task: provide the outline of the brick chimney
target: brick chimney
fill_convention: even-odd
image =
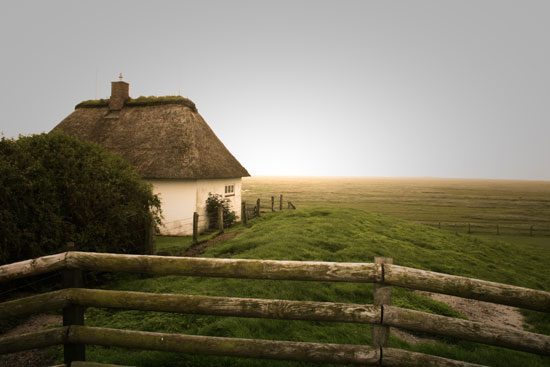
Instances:
[[[120,77],[121,81],[111,82],[111,95],[109,103],[109,110],[120,110],[123,108],[125,100],[129,99],[129,83],[122,81],[122,73]]]

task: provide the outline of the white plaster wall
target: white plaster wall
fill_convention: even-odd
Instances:
[[[206,201],[209,195],[209,193],[222,195],[222,197],[229,199],[231,203],[231,210],[236,212],[237,218],[240,219],[241,213],[241,194],[242,180],[239,176],[238,178],[220,179],[197,180],[196,203],[196,210],[199,216],[199,231],[203,231],[208,227],[208,223],[200,219],[201,217],[205,219],[206,213]],[[225,185],[234,185],[234,195],[225,195]]]
[[[162,235],[170,235],[181,236],[192,235],[193,227],[193,214],[196,209],[197,185],[197,180],[160,180],[146,180],[153,185],[153,192],[160,196],[162,210],[164,218],[163,222],[164,224],[160,231]]]

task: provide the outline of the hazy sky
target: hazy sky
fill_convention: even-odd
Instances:
[[[0,9],[0,99],[2,114],[0,129],[8,137],[52,130],[81,100],[109,97],[111,83],[121,71],[130,85],[130,96],[182,94],[195,102],[201,114],[236,158],[254,175],[420,176],[528,179],[550,179],[550,1],[458,1],[280,1],[16,1],[1,0]]]

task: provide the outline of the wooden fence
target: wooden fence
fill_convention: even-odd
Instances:
[[[284,360],[359,364],[375,366],[480,366],[475,364],[386,347],[390,327],[435,334],[550,356],[550,336],[506,327],[500,327],[391,306],[391,287],[396,286],[446,294],[550,313],[550,292],[531,289],[394,265],[390,259],[376,258],[374,263],[346,263],[173,257],[77,252],[73,251],[0,266],[0,282],[56,271],[64,271],[64,289],[0,303],[0,318],[10,318],[40,312],[63,309],[63,327],[21,335],[0,338],[0,354],[8,353],[60,344],[64,344],[65,362],[68,367],[72,362],[85,360],[85,345],[100,345],[187,353]],[[368,346],[228,338],[122,330],[84,326],[84,307],[92,307],[274,319],[323,321],[373,324],[373,345]],[[84,289],[82,271],[123,272],[168,275],[254,279],[375,283],[374,304],[360,304],[239,298]],[[85,366],[80,361],[72,366]]]
[[[522,223],[500,223],[474,222],[454,222],[447,221],[431,222],[421,221],[420,223],[442,229],[471,234],[484,234],[505,235],[539,237],[543,237],[550,236],[550,227],[539,224],[537,225]]]
[[[276,201],[275,196],[271,196],[270,200],[263,200],[260,198],[257,199],[255,203],[251,204],[243,201],[241,210],[243,223],[246,223],[248,219],[256,217],[261,216],[261,213],[269,212],[273,212],[277,210],[296,209],[296,207],[289,201],[287,201],[285,206],[282,193]]]

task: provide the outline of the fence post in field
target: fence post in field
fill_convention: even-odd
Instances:
[[[382,307],[382,315],[384,305],[391,305],[392,286],[383,284],[384,278],[382,275],[382,283],[374,283],[373,304]],[[376,347],[387,347],[388,345],[390,329],[389,326],[375,325],[372,326],[372,345]],[[375,257],[374,262],[377,264],[393,264],[393,258]]]
[[[530,236],[533,236],[533,225],[531,225],[530,228]]]
[[[471,226],[469,222],[468,225],[468,234],[471,234]]]
[[[197,244],[198,242],[198,226],[199,216],[197,212],[194,212],[193,215],[193,244]]]
[[[499,231],[499,226],[497,223],[497,233],[495,234],[499,235],[500,234]]]
[[[283,196],[281,193],[280,198],[280,204],[279,208],[282,212],[283,208]]]
[[[246,225],[247,223],[247,217],[246,202],[243,201],[241,204],[241,219],[242,223]]]
[[[84,309],[82,306],[74,305],[70,305],[62,309],[63,317],[63,326],[76,325],[84,325]],[[83,344],[66,343],[64,346],[64,363],[68,366],[74,361],[85,361],[85,345]],[[65,269],[63,272],[63,288],[83,288],[84,286],[82,270],[76,269]],[[74,242],[67,242],[67,251],[74,251],[75,249]]]
[[[271,196],[271,211],[274,212],[274,205],[275,199],[274,201],[274,196]]]
[[[441,229],[441,222],[439,222],[438,225],[438,229]]]
[[[256,208],[257,212],[257,216],[260,217],[260,198],[257,199],[257,204]]]
[[[223,215],[223,207],[221,206],[219,207],[218,208],[218,225],[219,233],[223,233],[224,232]]]

